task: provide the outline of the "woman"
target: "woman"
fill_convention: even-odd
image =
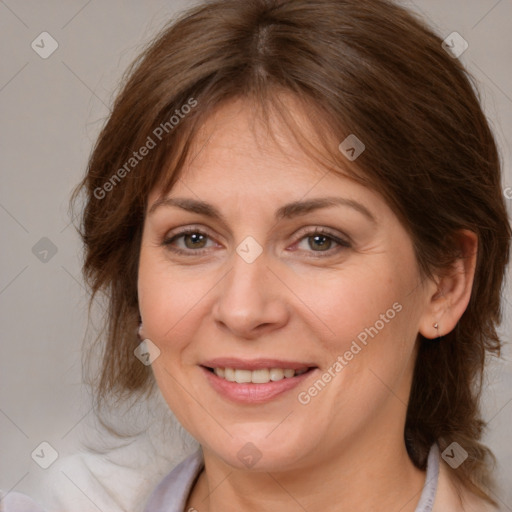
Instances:
[[[193,9],[163,32],[135,64],[93,152],[81,190],[86,197],[82,228],[86,256],[84,270],[93,293],[106,292],[109,298],[106,349],[98,392],[99,400],[153,390],[155,382],[174,415],[202,447],[167,476],[148,498],[146,512],[239,510],[478,511],[494,509],[490,451],[479,442],[484,427],[478,404],[485,354],[499,352],[500,295],[511,235],[500,187],[500,164],[495,142],[466,72],[437,36],[405,10],[386,0],[215,0]]]

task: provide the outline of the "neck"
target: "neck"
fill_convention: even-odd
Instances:
[[[347,442],[340,451],[309,465],[287,472],[259,472],[234,469],[204,449],[205,466],[189,498],[186,511],[192,507],[201,512],[217,512],[231,510],[249,512],[278,510],[282,512],[295,512],[301,508],[305,510],[322,510],[326,512],[348,510],[352,512],[380,510],[399,510],[403,512],[414,512],[425,481],[425,474],[414,466],[407,453],[403,439],[390,440],[381,435],[374,443]]]

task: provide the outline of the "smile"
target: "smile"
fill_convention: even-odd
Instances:
[[[251,371],[251,370],[228,368],[221,368],[217,367],[209,370],[214,372],[217,376],[230,382],[235,382],[239,384],[251,383],[258,384],[262,384],[279,381],[285,378],[291,378],[307,372],[309,368],[299,370],[275,368],[264,368]]]
[[[234,358],[221,358],[207,361],[199,366],[212,389],[223,398],[233,402],[245,404],[260,404],[271,400],[295,388],[311,375],[315,373],[318,367],[303,363],[270,359],[264,359],[248,361]]]

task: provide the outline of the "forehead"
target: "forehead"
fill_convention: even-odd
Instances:
[[[354,174],[346,162],[333,162],[327,148],[337,149],[337,140],[333,135],[329,141],[325,134],[320,134],[311,121],[305,108],[295,98],[282,94],[276,106],[272,105],[264,112],[259,104],[248,98],[238,98],[222,104],[207,116],[193,135],[185,163],[179,171],[179,180],[172,188],[156,187],[150,195],[150,201],[162,196],[162,192],[171,193],[183,183],[203,189],[225,185],[234,189],[238,184],[253,187],[285,180],[292,187],[304,187],[304,193],[330,171],[353,180]]]
[[[342,204],[358,210],[371,219],[390,213],[380,196],[355,180],[349,170],[339,166],[336,170],[328,169],[307,153],[285,123],[276,116],[268,118],[268,123],[258,116],[253,104],[246,101],[230,102],[218,109],[206,120],[194,137],[190,153],[181,171],[179,179],[167,193],[158,188],[153,191],[149,199],[148,212],[153,213],[161,204],[188,204],[194,202],[196,211],[200,202],[202,211],[228,212],[238,215],[243,212],[254,220],[273,211],[278,217],[281,210],[297,210],[299,201],[304,212],[315,209],[320,204]],[[298,110],[291,112],[294,121],[301,129],[300,135],[313,146],[319,136],[303,117],[305,112]]]
[[[239,99],[223,105],[207,118],[196,135],[193,142],[192,159],[187,166],[190,171],[213,164],[219,159],[224,163],[231,161],[244,160],[246,164],[256,168],[263,162],[284,168],[300,164],[305,165],[308,158],[296,136],[298,135],[320,150],[320,141],[315,140],[318,136],[297,105],[288,100],[286,104],[288,120],[281,118],[279,112],[271,110],[266,113],[268,117],[264,117],[259,107],[248,99]],[[313,170],[318,170],[318,165],[308,161],[306,165]],[[297,127],[301,131],[297,135]]]

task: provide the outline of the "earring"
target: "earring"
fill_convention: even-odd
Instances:
[[[435,339],[439,339],[440,338],[439,331],[439,326],[437,322],[436,321],[433,325],[434,329],[435,328],[437,332],[437,338]]]

